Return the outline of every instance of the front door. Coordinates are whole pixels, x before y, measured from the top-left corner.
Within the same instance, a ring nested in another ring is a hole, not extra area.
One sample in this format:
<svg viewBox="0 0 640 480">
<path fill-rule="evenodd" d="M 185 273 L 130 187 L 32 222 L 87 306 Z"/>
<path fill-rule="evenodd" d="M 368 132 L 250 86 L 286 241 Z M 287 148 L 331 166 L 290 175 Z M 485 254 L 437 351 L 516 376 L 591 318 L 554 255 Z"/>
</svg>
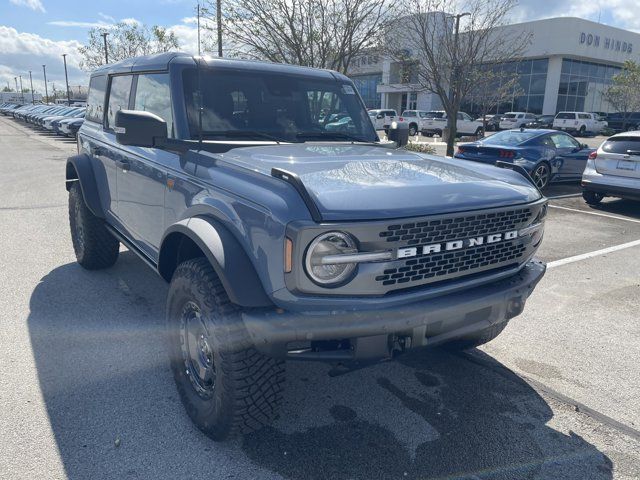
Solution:
<svg viewBox="0 0 640 480">
<path fill-rule="evenodd" d="M 585 168 L 588 155 L 582 148 L 579 142 L 569 135 L 562 133 L 557 133 L 550 136 L 556 148 L 556 161 L 559 165 L 558 175 L 563 176 L 568 176 L 573 177 L 581 175 Z"/>
<path fill-rule="evenodd" d="M 126 147 L 126 156 L 117 164 L 118 200 L 118 215 L 141 249 L 153 260 L 157 261 L 160 244 L 165 228 L 165 194 L 167 187 L 167 175 L 169 170 L 179 170 L 180 159 L 178 154 L 155 148 Z M 173 120 L 168 73 L 138 74 L 134 81 L 130 109 L 151 112 L 167 121 L 167 135 L 173 137 Z"/>
</svg>

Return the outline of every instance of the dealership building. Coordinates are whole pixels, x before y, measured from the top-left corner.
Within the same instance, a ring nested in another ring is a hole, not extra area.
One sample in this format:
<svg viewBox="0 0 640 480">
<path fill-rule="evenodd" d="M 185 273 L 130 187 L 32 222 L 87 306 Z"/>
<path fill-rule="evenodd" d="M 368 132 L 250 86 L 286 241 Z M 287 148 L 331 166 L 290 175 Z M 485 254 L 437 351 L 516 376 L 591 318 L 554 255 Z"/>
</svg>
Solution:
<svg viewBox="0 0 640 480">
<path fill-rule="evenodd" d="M 506 66 L 517 70 L 519 81 L 518 95 L 496 107 L 494 114 L 509 111 L 521 111 L 539 114 L 553 114 L 565 110 L 572 111 L 607 112 L 614 111 L 602 97 L 602 92 L 627 59 L 640 63 L 640 34 L 578 18 L 560 17 L 510 25 L 498 29 L 496 34 L 531 36 L 531 41 L 520 61 Z M 437 96 L 420 88 L 414 75 L 402 75 L 400 66 L 388 58 L 372 53 L 357 58 L 349 72 L 368 108 L 390 108 L 400 112 L 406 109 L 428 110 L 442 108 Z M 479 112 L 472 102 L 468 101 L 463 104 L 463 110 L 473 113 Z"/>
</svg>

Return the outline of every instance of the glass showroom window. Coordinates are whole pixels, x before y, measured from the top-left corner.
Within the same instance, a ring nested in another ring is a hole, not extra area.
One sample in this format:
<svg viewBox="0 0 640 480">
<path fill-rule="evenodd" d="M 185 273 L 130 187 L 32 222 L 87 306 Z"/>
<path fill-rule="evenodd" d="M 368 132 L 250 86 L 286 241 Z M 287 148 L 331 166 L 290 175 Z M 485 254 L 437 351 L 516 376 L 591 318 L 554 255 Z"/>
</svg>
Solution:
<svg viewBox="0 0 640 480">
<path fill-rule="evenodd" d="M 602 99 L 602 92 L 611 82 L 613 76 L 620 72 L 621 68 L 596 63 L 564 58 L 562 64 L 560 83 L 558 93 L 556 111 L 585 111 L 592 112 L 605 111 L 608 107 Z"/>
</svg>

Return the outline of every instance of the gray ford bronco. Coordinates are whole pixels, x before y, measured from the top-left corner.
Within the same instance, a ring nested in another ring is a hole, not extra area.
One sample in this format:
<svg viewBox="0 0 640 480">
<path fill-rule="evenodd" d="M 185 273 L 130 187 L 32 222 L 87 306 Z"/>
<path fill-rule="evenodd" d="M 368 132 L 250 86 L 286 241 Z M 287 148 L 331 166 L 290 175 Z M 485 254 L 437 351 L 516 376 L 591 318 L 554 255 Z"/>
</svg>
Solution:
<svg viewBox="0 0 640 480">
<path fill-rule="evenodd" d="M 195 425 L 216 440 L 258 428 L 274 416 L 283 385 L 285 360 L 327 361 L 347 368 L 394 356 L 410 349 L 442 344 L 463 350 L 492 340 L 519 313 L 546 269 L 534 256 L 543 236 L 546 200 L 525 177 L 511 169 L 415 153 L 379 141 L 360 96 L 348 78 L 336 72 L 276 64 L 209 58 L 172 53 L 130 59 L 100 68 L 92 74 L 85 122 L 78 133 L 78 154 L 68 159 L 66 170 L 71 238 L 78 262 L 86 269 L 105 269 L 115 264 L 121 243 L 137 255 L 169 283 L 166 311 L 170 363 L 181 399 Z"/>
</svg>

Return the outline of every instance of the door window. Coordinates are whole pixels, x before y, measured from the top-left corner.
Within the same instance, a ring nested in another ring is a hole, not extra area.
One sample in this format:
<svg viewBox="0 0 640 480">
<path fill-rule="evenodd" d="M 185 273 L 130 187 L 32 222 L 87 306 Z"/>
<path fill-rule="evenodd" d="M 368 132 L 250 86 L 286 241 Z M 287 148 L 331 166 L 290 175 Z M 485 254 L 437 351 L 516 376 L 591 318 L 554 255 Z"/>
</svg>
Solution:
<svg viewBox="0 0 640 480">
<path fill-rule="evenodd" d="M 579 143 L 569 135 L 561 134 L 552 134 L 551 138 L 556 148 L 579 148 Z"/>
<path fill-rule="evenodd" d="M 174 138 L 173 123 L 173 118 L 171 100 L 171 94 L 168 74 L 163 73 L 161 74 L 142 74 L 138 76 L 133 110 L 145 111 L 155 114 L 167 122 L 167 133 L 170 138 Z"/>
<path fill-rule="evenodd" d="M 105 128 L 112 129 L 115 125 L 115 116 L 118 110 L 128 109 L 132 78 L 132 75 L 123 75 L 112 77 L 110 88 L 108 104 L 107 117 Z"/>
<path fill-rule="evenodd" d="M 93 76 L 90 81 L 88 97 L 87 101 L 86 120 L 102 124 L 104 112 L 104 104 L 106 88 L 106 83 L 107 79 L 106 75 L 100 75 L 98 76 Z"/>
</svg>

